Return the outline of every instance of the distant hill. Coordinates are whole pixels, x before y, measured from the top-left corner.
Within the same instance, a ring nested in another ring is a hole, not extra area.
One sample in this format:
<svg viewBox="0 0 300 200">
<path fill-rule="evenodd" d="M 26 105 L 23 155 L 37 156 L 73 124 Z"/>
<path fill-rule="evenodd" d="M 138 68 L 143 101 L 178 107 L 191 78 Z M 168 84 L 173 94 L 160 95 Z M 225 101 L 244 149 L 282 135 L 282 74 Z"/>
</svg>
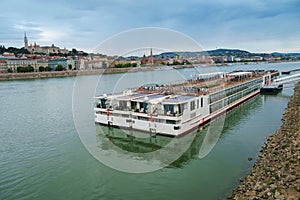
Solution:
<svg viewBox="0 0 300 200">
<path fill-rule="evenodd" d="M 238 57 L 247 57 L 251 55 L 252 53 L 249 52 L 244 50 L 234 49 L 218 49 L 214 50 L 210 50 L 206 52 L 211 56 L 228 56 L 230 55 Z"/>
<path fill-rule="evenodd" d="M 300 53 L 281 53 L 277 52 L 271 53 L 253 53 L 248 51 L 237 49 L 218 49 L 214 50 L 203 51 L 193 52 L 186 51 L 178 52 L 166 52 L 156 55 L 152 56 L 155 58 L 161 58 L 165 59 L 174 58 L 177 56 L 184 58 L 198 57 L 202 55 L 217 56 L 232 56 L 242 58 L 248 58 L 258 56 L 266 58 L 269 57 L 278 57 L 278 56 L 283 58 L 286 57 L 296 57 L 300 58 Z"/>
<path fill-rule="evenodd" d="M 248 51 L 237 49 L 215 49 L 217 50 L 212 50 L 197 52 L 167 52 L 156 55 L 156 57 L 167 58 L 173 58 L 177 55 L 184 57 L 192 57 L 201 55 L 218 56 L 231 56 L 244 58 L 256 56 L 267 57 L 273 56 L 276 57 L 278 56 L 283 57 L 300 57 L 300 53 L 282 53 L 276 52 L 269 54 L 271 53 L 253 53 Z"/>
<path fill-rule="evenodd" d="M 251 56 L 252 53 L 249 52 L 244 50 L 234 49 L 218 49 L 214 50 L 205 51 L 195 52 L 167 52 L 156 55 L 156 57 L 167 58 L 173 58 L 177 56 L 178 55 L 184 57 L 191 57 L 203 55 L 216 56 L 229 56 L 242 57 L 246 57 Z"/>
<path fill-rule="evenodd" d="M 300 53 L 284 53 L 275 52 L 271 53 L 272 56 L 276 56 L 277 58 L 277 56 L 284 57 L 300 57 Z"/>
</svg>

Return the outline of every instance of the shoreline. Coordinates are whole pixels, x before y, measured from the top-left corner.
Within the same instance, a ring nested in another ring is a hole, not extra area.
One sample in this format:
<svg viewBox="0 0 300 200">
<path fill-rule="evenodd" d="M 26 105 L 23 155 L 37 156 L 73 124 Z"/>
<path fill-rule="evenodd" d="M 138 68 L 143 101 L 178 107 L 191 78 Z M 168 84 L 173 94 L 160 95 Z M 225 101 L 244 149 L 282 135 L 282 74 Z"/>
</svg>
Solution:
<svg viewBox="0 0 300 200">
<path fill-rule="evenodd" d="M 46 78 L 67 77 L 75 76 L 80 75 L 88 75 L 107 74 L 111 74 L 122 73 L 131 72 L 146 71 L 150 71 L 156 69 L 152 67 L 144 67 L 142 68 L 111 68 L 105 69 L 91 70 L 87 70 L 65 71 L 61 71 L 41 72 L 21 73 L 6 73 L 0 74 L 0 81 L 20 80 L 33 79 Z"/>
<path fill-rule="evenodd" d="M 295 87 L 294 92 L 283 115 L 282 119 L 283 123 L 276 133 L 267 137 L 267 140 L 262 148 L 261 153 L 255 163 L 249 175 L 239 181 L 242 183 L 234 189 L 230 198 L 228 199 L 286 199 L 295 200 L 300 197 L 300 82 Z"/>
<path fill-rule="evenodd" d="M 192 65 L 173 65 L 171 66 L 167 66 L 166 69 L 161 68 L 164 66 L 150 66 L 140 67 L 118 68 L 112 68 L 100 69 L 90 70 L 60 71 L 41 72 L 19 73 L 0 73 L 0 81 L 22 80 L 32 79 L 47 78 L 51 78 L 68 77 L 80 75 L 87 75 L 108 74 L 126 73 L 135 72 L 145 71 L 162 70 L 167 70 L 174 69 L 172 70 L 187 68 L 192 68 L 196 66 Z M 207 65 L 208 67 L 211 66 L 223 66 L 225 65 L 220 65 L 216 64 L 218 65 Z M 242 63 L 230 63 L 233 64 L 244 64 Z M 285 62 L 294 62 L 292 61 L 283 61 Z M 253 63 L 256 64 L 262 64 L 260 63 Z M 282 61 L 280 62 L 277 63 L 282 63 Z"/>
<path fill-rule="evenodd" d="M 159 66 L 154 66 L 156 67 L 140 67 L 118 68 L 111 68 L 92 70 L 87 70 L 65 71 L 59 71 L 41 72 L 19 73 L 0 73 L 0 81 L 22 80 L 32 79 L 47 78 L 72 77 L 71 76 L 83 75 L 112 74 L 123 73 L 140 72 L 144 71 L 163 70 L 170 70 L 169 68 L 163 69 Z M 175 69 L 189 68 L 193 67 L 193 65 L 189 66 L 189 65 L 185 66 L 179 65 L 177 66 L 172 66 L 172 69 L 177 70 Z"/>
</svg>

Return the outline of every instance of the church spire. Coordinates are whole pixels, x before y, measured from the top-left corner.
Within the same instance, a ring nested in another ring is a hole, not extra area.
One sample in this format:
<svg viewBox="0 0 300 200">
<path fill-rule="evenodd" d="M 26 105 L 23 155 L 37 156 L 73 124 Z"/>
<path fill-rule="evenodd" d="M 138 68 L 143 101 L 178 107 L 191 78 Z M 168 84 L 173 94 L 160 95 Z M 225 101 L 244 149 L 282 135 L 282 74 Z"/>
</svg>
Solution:
<svg viewBox="0 0 300 200">
<path fill-rule="evenodd" d="M 154 63 L 152 51 L 152 47 L 150 50 L 150 56 L 148 60 L 148 65 L 151 65 L 151 67 Z"/>
<path fill-rule="evenodd" d="M 25 30 L 24 33 L 24 48 L 27 49 L 28 49 L 28 41 Z"/>
</svg>

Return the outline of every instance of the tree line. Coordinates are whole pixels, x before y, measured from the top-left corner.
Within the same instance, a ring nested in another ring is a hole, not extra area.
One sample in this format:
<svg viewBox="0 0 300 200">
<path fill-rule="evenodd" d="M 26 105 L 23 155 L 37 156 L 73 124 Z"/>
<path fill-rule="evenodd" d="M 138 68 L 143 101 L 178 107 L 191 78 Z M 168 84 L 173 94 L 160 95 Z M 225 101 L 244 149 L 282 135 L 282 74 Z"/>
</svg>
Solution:
<svg viewBox="0 0 300 200">
<path fill-rule="evenodd" d="M 5 48 L 5 47 L 4 45 L 0 45 L 0 54 L 3 54 L 5 52 L 14 53 L 15 55 L 18 54 L 28 54 L 30 53 L 27 49 L 23 48 L 19 48 L 11 47 Z"/>
<path fill-rule="evenodd" d="M 0 45 L 0 54 L 2 54 L 6 52 L 13 53 L 16 55 L 23 54 L 30 54 L 30 52 L 26 49 L 23 46 L 22 48 L 10 47 L 6 48 L 4 45 Z M 49 56 L 55 56 L 57 55 L 62 57 L 73 56 L 79 56 L 77 55 L 84 56 L 88 56 L 88 53 L 80 51 L 77 50 L 73 48 L 72 50 L 67 53 L 50 53 Z M 36 52 L 33 54 L 40 55 L 47 55 L 44 53 L 40 53 Z"/>
<path fill-rule="evenodd" d="M 22 66 L 17 67 L 16 72 L 18 73 L 22 73 L 35 72 L 35 70 L 33 66 L 29 65 L 24 67 Z M 53 71 L 53 69 L 48 66 L 47 67 L 41 66 L 38 69 L 39 72 L 46 72 Z M 66 69 L 65 67 L 61 65 L 57 65 L 54 69 L 54 71 L 65 71 Z M 12 68 L 8 68 L 8 73 L 12 73 L 14 72 Z"/>
<path fill-rule="evenodd" d="M 113 67 L 118 68 L 124 68 L 133 67 L 137 67 L 137 63 L 125 63 L 123 64 L 115 64 L 115 66 Z"/>
</svg>

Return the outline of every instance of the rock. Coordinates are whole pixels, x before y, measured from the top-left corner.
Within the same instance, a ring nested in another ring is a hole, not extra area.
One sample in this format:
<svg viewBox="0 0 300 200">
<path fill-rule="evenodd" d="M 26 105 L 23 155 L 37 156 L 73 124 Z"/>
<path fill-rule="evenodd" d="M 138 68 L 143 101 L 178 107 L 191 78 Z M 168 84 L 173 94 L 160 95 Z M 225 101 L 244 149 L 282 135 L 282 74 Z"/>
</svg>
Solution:
<svg viewBox="0 0 300 200">
<path fill-rule="evenodd" d="M 271 184 L 270 187 L 272 189 L 276 189 L 278 187 L 274 184 Z"/>
<path fill-rule="evenodd" d="M 293 195 L 292 195 L 288 197 L 287 196 L 287 200 L 299 200 L 299 198 Z"/>
<path fill-rule="evenodd" d="M 296 176 L 295 175 L 291 175 L 291 174 L 287 176 L 286 179 L 287 182 L 291 182 L 296 180 Z"/>
<path fill-rule="evenodd" d="M 255 191 L 251 191 L 246 194 L 250 197 L 252 197 L 256 196 L 256 192 Z"/>
<path fill-rule="evenodd" d="M 254 190 L 259 192 L 262 191 L 263 187 L 260 183 L 256 183 L 254 187 L 253 188 Z"/>
<path fill-rule="evenodd" d="M 280 195 L 281 194 L 277 191 L 275 191 L 275 198 L 278 198 Z"/>
</svg>

